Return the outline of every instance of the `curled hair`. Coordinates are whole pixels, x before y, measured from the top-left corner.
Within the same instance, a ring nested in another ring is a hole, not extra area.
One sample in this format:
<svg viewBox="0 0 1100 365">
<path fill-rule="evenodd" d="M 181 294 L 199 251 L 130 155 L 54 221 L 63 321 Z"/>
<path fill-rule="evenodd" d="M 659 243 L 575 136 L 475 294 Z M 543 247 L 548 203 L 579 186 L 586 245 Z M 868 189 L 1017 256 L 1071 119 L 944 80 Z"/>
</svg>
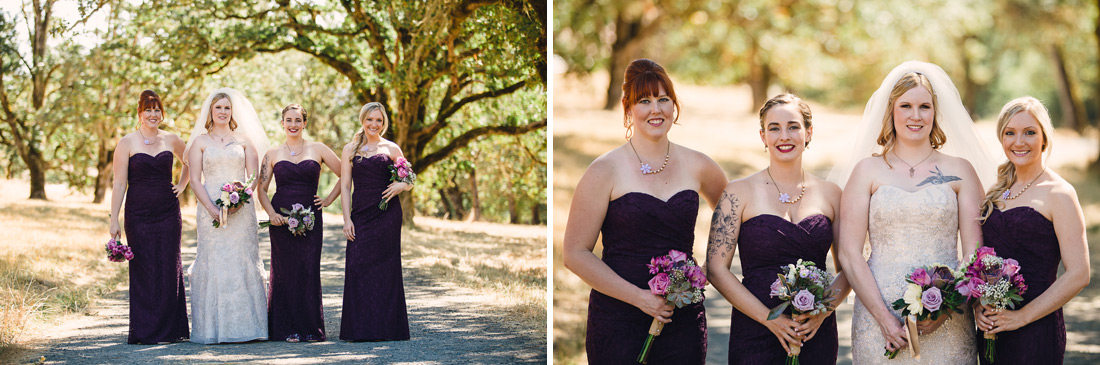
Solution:
<svg viewBox="0 0 1100 365">
<path fill-rule="evenodd" d="M 1029 96 L 1024 96 L 1009 101 L 1002 109 L 998 117 L 997 127 L 998 139 L 1002 140 L 1007 123 L 1016 115 L 1022 112 L 1028 112 L 1039 124 L 1043 140 L 1042 152 L 1047 153 L 1052 149 L 1052 143 L 1051 134 L 1053 130 L 1051 119 L 1047 108 L 1036 98 Z M 982 203 L 980 210 L 981 214 L 979 218 L 983 225 L 994 209 L 1003 207 L 1004 203 L 1001 199 L 1002 194 L 1017 181 L 1015 165 L 1011 161 L 1007 161 L 998 167 L 996 183 L 990 189 Z"/>
<path fill-rule="evenodd" d="M 301 115 L 304 122 L 308 122 L 308 111 L 302 106 L 300 104 L 292 103 L 283 108 L 281 112 L 281 117 L 285 117 L 286 113 L 291 110 L 298 110 Z"/>
<path fill-rule="evenodd" d="M 360 129 L 354 137 L 353 141 L 355 144 L 355 153 L 358 154 L 359 149 L 365 144 L 367 139 L 365 133 L 365 129 L 362 125 L 367 116 L 372 112 L 377 110 L 381 112 L 383 119 L 383 125 L 380 133 L 379 134 L 380 138 L 388 130 L 390 123 L 389 117 L 383 104 L 379 102 L 370 102 L 363 106 L 359 114 L 359 121 L 361 125 Z"/>
<path fill-rule="evenodd" d="M 629 139 L 632 134 L 632 121 L 630 121 L 630 107 L 642 98 L 658 96 L 662 86 L 674 104 L 675 110 L 674 124 L 678 121 L 680 106 L 671 80 L 662 66 L 651 60 L 642 58 L 632 61 L 626 69 L 622 86 L 622 102 L 624 109 L 624 126 L 627 130 L 625 137 Z"/>
<path fill-rule="evenodd" d="M 897 140 L 897 134 L 894 124 L 894 107 L 896 100 L 911 89 L 921 85 L 932 97 L 932 106 L 934 111 L 930 141 L 934 150 L 942 147 L 946 141 L 946 135 L 939 126 L 940 118 L 938 103 L 938 97 L 927 77 L 919 72 L 911 72 L 900 78 L 891 91 L 883 121 L 882 128 L 877 140 L 877 144 L 884 147 L 881 156 L 888 166 L 892 167 L 885 156 L 895 147 Z"/>
<path fill-rule="evenodd" d="M 163 116 L 164 108 L 162 104 L 161 100 L 158 94 L 151 90 L 143 90 L 139 98 L 138 109 L 139 114 L 145 110 L 145 109 L 152 108 L 160 109 Z"/>
<path fill-rule="evenodd" d="M 226 99 L 230 101 L 231 107 L 231 112 L 229 124 L 229 128 L 232 130 L 236 129 L 238 125 L 233 116 L 234 113 L 232 107 L 232 100 L 227 93 L 219 92 L 212 97 L 210 104 L 210 109 L 207 120 L 204 126 L 207 132 L 210 132 L 214 124 L 213 119 L 214 115 L 213 110 L 216 103 L 222 99 Z"/>
<path fill-rule="evenodd" d="M 765 102 L 759 111 L 760 125 L 762 131 L 764 129 L 765 117 L 768 111 L 777 106 L 789 104 L 796 106 L 803 120 L 803 127 L 807 129 L 812 128 L 812 114 L 810 108 L 806 102 L 794 94 L 788 93 L 784 93 L 775 96 Z M 810 142 L 808 141 L 805 144 L 807 147 Z"/>
</svg>

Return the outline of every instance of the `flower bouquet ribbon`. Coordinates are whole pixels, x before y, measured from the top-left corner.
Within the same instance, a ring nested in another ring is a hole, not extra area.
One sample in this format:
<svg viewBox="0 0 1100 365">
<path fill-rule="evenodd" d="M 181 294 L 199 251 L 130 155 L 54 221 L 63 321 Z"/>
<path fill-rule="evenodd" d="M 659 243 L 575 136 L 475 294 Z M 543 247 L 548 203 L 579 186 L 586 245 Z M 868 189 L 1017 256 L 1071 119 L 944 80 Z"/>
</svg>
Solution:
<svg viewBox="0 0 1100 365">
<path fill-rule="evenodd" d="M 977 299 L 982 305 L 991 306 L 998 310 L 1009 308 L 1015 309 L 1015 304 L 1023 301 L 1022 295 L 1028 290 L 1023 277 L 1019 272 L 1020 266 L 1016 260 L 999 257 L 991 246 L 978 247 L 975 254 L 970 255 L 969 263 L 965 267 L 965 272 L 964 276 L 957 286 L 960 294 L 971 300 Z M 984 333 L 985 343 L 984 357 L 992 364 L 996 359 L 996 351 L 995 346 L 996 334 Z"/>
<path fill-rule="evenodd" d="M 834 300 L 834 291 L 829 287 L 835 279 L 834 275 L 817 267 L 814 262 L 799 259 L 796 263 L 781 267 L 782 272 L 778 274 L 778 278 L 770 287 L 770 297 L 777 297 L 783 301 L 771 310 L 767 318 L 769 321 L 778 318 L 789 306 L 794 315 L 803 314 L 817 315 L 832 310 L 829 304 Z M 787 365 L 798 365 L 801 346 L 797 345 L 790 345 L 791 352 L 786 361 Z"/>
<path fill-rule="evenodd" d="M 219 198 L 213 202 L 215 205 L 220 207 L 220 215 L 219 219 L 213 221 L 212 224 L 217 229 L 228 215 L 228 210 L 242 206 L 249 202 L 254 191 L 250 187 L 255 178 L 255 176 L 249 178 L 244 182 L 237 180 L 224 184 L 221 188 L 221 193 Z"/>
<path fill-rule="evenodd" d="M 670 250 L 668 255 L 654 257 L 647 266 L 650 273 L 655 275 L 648 283 L 651 293 L 655 295 L 663 296 L 669 304 L 674 305 L 678 308 L 704 301 L 703 291 L 707 281 L 704 271 L 686 253 L 675 250 Z M 665 324 L 654 318 L 652 322 L 642 349 L 636 361 L 646 365 L 651 345 L 660 334 Z"/>
<path fill-rule="evenodd" d="M 892 303 L 893 310 L 900 310 L 901 315 L 906 319 L 905 327 L 909 337 L 910 354 L 916 359 L 920 359 L 919 334 L 915 322 L 927 319 L 937 320 L 942 316 L 950 316 L 952 312 L 963 313 L 962 306 L 966 301 L 966 297 L 956 291 L 956 284 L 960 275 L 948 267 L 939 263 L 917 268 L 904 279 L 909 283 L 907 289 L 901 298 Z M 891 351 L 887 350 L 884 355 L 891 359 L 896 357 L 898 350 Z"/>
<path fill-rule="evenodd" d="M 296 236 L 301 236 L 305 235 L 307 231 L 311 231 L 314 227 L 315 221 L 314 213 L 311 208 L 306 208 L 303 204 L 296 203 L 292 205 L 292 209 L 280 208 L 281 212 L 287 215 L 286 225 L 289 231 Z M 271 226 L 270 221 L 261 221 L 258 226 L 263 229 Z"/>
</svg>

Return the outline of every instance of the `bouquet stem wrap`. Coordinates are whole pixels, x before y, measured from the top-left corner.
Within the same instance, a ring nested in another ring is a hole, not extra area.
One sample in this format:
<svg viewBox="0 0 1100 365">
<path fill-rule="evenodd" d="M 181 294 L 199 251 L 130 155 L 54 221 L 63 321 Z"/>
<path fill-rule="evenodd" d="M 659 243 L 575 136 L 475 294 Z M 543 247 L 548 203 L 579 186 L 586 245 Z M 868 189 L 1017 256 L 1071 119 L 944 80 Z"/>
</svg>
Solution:
<svg viewBox="0 0 1100 365">
<path fill-rule="evenodd" d="M 643 349 L 639 355 L 636 361 L 642 364 L 648 364 L 647 360 L 649 353 L 650 347 L 652 343 L 656 336 L 659 336 L 664 327 L 664 323 L 654 318 L 649 329 L 647 338 L 643 346 Z"/>
</svg>

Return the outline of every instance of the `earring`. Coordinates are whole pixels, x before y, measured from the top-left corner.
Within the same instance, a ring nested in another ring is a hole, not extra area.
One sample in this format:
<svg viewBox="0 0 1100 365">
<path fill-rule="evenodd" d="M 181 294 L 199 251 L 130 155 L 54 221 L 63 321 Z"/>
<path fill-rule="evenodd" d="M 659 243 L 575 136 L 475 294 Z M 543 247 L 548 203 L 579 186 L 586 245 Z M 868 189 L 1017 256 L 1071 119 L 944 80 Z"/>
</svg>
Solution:
<svg viewBox="0 0 1100 365">
<path fill-rule="evenodd" d="M 768 150 L 768 148 L 765 144 L 764 149 L 765 152 L 769 151 Z"/>
</svg>

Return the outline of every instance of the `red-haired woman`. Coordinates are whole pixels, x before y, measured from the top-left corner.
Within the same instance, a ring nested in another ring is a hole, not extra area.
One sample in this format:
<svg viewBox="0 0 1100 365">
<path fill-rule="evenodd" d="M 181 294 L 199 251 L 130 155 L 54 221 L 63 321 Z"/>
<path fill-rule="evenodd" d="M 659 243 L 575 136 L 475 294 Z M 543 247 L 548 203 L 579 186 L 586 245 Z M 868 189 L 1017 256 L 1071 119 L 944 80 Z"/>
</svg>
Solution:
<svg viewBox="0 0 1100 365">
<path fill-rule="evenodd" d="M 645 266 L 653 257 L 668 254 L 672 249 L 684 252 L 691 256 L 700 195 L 713 207 L 727 181 L 722 169 L 707 155 L 670 142 L 667 134 L 679 116 L 679 104 L 671 81 L 661 65 L 647 59 L 637 59 L 628 66 L 623 85 L 624 124 L 628 142 L 593 160 L 575 189 L 564 239 L 564 265 L 593 287 L 590 297 L 586 341 L 587 356 L 591 363 L 622 363 L 632 361 L 639 355 L 653 318 L 666 324 L 651 346 L 649 358 L 650 363 L 704 363 L 706 348 L 706 322 L 703 303 L 699 303 L 676 309 L 662 297 L 651 293 L 647 283 L 652 277 Z M 604 249 L 601 259 L 592 252 L 602 231 Z"/>
<path fill-rule="evenodd" d="M 181 238 L 181 216 L 178 196 L 189 183 L 187 164 L 183 165 L 178 184 L 171 183 L 174 158 L 184 162 L 185 143 L 180 137 L 158 128 L 164 118 L 164 110 L 159 96 L 149 89 L 141 93 L 138 105 L 139 126 L 137 130 L 122 137 L 116 146 L 113 163 L 114 175 L 110 221 L 110 235 L 120 239 L 119 211 L 125 199 L 125 222 L 126 240 L 134 255 L 129 264 L 130 292 L 130 322 L 128 344 L 151 344 L 175 342 L 188 338 L 189 334 L 180 252 Z"/>
</svg>

